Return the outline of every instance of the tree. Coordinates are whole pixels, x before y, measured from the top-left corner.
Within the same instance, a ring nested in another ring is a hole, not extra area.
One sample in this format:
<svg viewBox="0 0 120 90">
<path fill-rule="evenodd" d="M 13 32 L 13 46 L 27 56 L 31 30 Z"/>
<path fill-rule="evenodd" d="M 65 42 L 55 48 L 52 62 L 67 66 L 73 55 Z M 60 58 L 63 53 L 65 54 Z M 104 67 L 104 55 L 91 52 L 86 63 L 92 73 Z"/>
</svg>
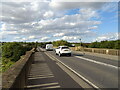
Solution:
<svg viewBox="0 0 120 90">
<path fill-rule="evenodd" d="M 63 45 L 68 46 L 72 45 L 68 42 L 64 40 L 59 40 L 61 41 L 54 41 L 52 44 L 55 46 L 60 46 Z"/>
<path fill-rule="evenodd" d="M 105 40 L 107 41 L 95 42 L 92 43 L 88 46 L 91 48 L 102 48 L 115 49 L 120 49 L 120 40 L 109 41 Z"/>
</svg>

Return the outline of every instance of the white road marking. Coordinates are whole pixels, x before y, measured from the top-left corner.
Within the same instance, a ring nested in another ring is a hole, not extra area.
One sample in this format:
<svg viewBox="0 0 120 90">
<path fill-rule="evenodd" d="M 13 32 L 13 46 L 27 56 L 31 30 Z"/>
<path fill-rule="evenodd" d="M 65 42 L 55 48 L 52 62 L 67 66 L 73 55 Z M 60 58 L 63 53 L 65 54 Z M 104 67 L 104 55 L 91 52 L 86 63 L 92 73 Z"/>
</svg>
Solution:
<svg viewBox="0 0 120 90">
<path fill-rule="evenodd" d="M 45 51 L 45 54 L 51 58 L 51 59 L 55 61 L 54 57 L 53 57 L 47 53 Z"/>
<path fill-rule="evenodd" d="M 55 59 L 66 67 L 70 70 L 81 78 L 88 83 L 95 88 L 99 90 L 100 90 L 102 89 L 98 89 L 100 88 L 94 84 L 84 77 L 71 68 L 62 62 L 58 59 L 52 55 L 47 53 L 44 53 L 49 57 L 53 57 L 50 59 L 54 58 L 55 61 Z"/>
<path fill-rule="evenodd" d="M 84 60 L 98 64 L 110 67 L 117 69 L 118 69 L 118 67 L 110 64 L 108 64 L 101 62 L 90 59 L 78 56 L 74 56 L 76 57 Z"/>
</svg>

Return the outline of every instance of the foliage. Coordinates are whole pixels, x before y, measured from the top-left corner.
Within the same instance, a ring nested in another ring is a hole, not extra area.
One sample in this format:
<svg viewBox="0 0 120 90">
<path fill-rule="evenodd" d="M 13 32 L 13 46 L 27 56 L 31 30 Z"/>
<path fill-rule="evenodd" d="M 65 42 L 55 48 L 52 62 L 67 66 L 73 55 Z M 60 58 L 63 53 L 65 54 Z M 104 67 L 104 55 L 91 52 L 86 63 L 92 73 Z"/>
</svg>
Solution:
<svg viewBox="0 0 120 90">
<path fill-rule="evenodd" d="M 26 51 L 32 50 L 31 49 L 36 46 L 36 43 L 30 42 L 32 43 L 20 42 L 8 42 L 6 43 L 2 43 L 2 60 L 1 58 L 2 62 L 2 70 L 5 71 L 7 69 L 13 64 L 21 58 L 19 57 L 23 55 L 27 52 Z"/>
<path fill-rule="evenodd" d="M 68 46 L 72 45 L 68 42 L 64 40 L 59 40 L 61 41 L 53 41 L 52 45 L 53 44 L 55 46 L 60 46 L 63 45 Z"/>
<path fill-rule="evenodd" d="M 102 48 L 115 49 L 120 49 L 120 40 L 110 41 L 105 40 L 107 41 L 95 42 L 92 43 L 87 47 L 92 48 Z"/>
</svg>

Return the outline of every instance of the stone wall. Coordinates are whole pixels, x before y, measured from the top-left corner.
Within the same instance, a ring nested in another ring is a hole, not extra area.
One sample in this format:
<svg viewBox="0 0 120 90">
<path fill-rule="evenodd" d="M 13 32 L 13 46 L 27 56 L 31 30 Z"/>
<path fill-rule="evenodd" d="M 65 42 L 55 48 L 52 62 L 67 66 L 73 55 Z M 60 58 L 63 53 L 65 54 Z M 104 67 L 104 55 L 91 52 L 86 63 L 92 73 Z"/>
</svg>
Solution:
<svg viewBox="0 0 120 90">
<path fill-rule="evenodd" d="M 113 55 L 120 56 L 120 50 L 114 49 L 108 49 L 94 48 L 90 48 L 76 47 L 70 47 L 71 50 L 78 51 L 82 51 L 95 53 L 99 53 L 104 54 Z"/>
<path fill-rule="evenodd" d="M 30 67 L 33 61 L 32 57 L 33 59 L 33 54 L 35 50 L 35 49 L 34 47 L 31 51 L 27 51 L 25 55 L 21 57 L 21 59 L 17 61 L 14 65 L 5 72 L 2 74 L 2 88 L 3 90 L 6 89 L 10 89 L 10 90 L 14 88 L 20 89 L 24 89 L 25 85 L 26 87 L 27 81 L 27 76 L 30 70 Z"/>
</svg>

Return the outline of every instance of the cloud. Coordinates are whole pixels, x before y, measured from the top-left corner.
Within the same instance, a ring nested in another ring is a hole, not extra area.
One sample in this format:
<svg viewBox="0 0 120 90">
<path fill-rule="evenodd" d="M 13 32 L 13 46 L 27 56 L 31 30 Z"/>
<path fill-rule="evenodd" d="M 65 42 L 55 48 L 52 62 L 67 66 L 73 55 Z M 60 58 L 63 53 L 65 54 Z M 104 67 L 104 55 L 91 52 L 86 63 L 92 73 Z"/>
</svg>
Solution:
<svg viewBox="0 0 120 90">
<path fill-rule="evenodd" d="M 45 41 L 43 40 L 48 40 L 50 38 L 48 37 L 43 37 L 39 40 Z"/>
<path fill-rule="evenodd" d="M 54 13 L 52 11 L 49 11 L 45 12 L 43 16 L 46 18 L 48 18 L 53 17 Z"/>
<path fill-rule="evenodd" d="M 6 2 L 2 3 L 2 9 L 3 7 L 2 12 L 2 21 L 5 22 L 14 24 L 29 23 L 34 21 L 35 20 L 41 19 L 43 18 L 43 14 L 47 11 L 44 10 L 47 10 L 47 7 L 44 7 L 48 5 L 48 3 L 42 3 L 30 2 L 32 3 L 28 2 L 24 3 L 9 2 L 8 4 L 8 2 L 4 3 Z"/>
<path fill-rule="evenodd" d="M 19 36 L 15 37 L 16 40 L 21 39 L 21 37 L 17 37 Z"/>
<path fill-rule="evenodd" d="M 95 40 L 92 41 L 99 41 L 97 42 L 108 40 L 116 40 L 120 39 L 119 35 L 120 37 L 120 33 L 109 33 L 107 34 L 102 35 L 98 36 Z"/>
<path fill-rule="evenodd" d="M 65 36 L 61 39 L 66 40 L 74 40 L 78 38 L 74 36 L 73 36 Z"/>
<path fill-rule="evenodd" d="M 34 40 L 44 41 L 49 40 L 55 40 L 55 38 L 60 39 L 64 39 L 68 40 L 77 39 L 80 37 L 88 36 L 96 34 L 94 32 L 94 30 L 92 33 L 91 29 L 95 29 L 99 28 L 98 25 L 99 25 L 103 22 L 100 20 L 99 19 L 100 14 L 96 11 L 102 8 L 102 6 L 106 3 L 102 2 L 101 3 L 95 2 L 82 2 L 61 2 L 47 1 L 45 2 L 2 2 L 2 15 L 0 15 L 1 22 L 0 25 L 0 30 L 1 34 L 0 35 L 4 35 L 8 40 L 8 37 L 7 36 L 11 37 L 11 41 L 18 40 L 22 40 L 24 41 L 29 40 L 27 41 Z M 78 9 L 78 12 L 74 14 L 66 14 L 67 10 L 72 10 L 74 9 Z M 15 37 L 19 37 L 20 38 L 15 38 Z"/>
<path fill-rule="evenodd" d="M 52 36 L 56 37 L 59 37 L 64 35 L 64 33 L 57 33 Z"/>
<path fill-rule="evenodd" d="M 104 6 L 105 2 L 97 2 L 95 1 L 91 2 L 87 2 L 81 1 L 83 2 L 78 1 L 80 2 L 74 2 L 76 1 L 72 2 L 68 1 L 70 2 L 61 2 L 57 1 L 53 1 L 48 4 L 54 9 L 63 10 L 69 9 L 80 8 L 87 8 L 96 9 L 100 9 L 102 6 L 103 4 Z"/>
<path fill-rule="evenodd" d="M 103 6 L 101 10 L 104 12 L 113 12 L 117 10 L 118 10 L 118 3 L 116 2 L 112 2 L 114 3 L 108 2 L 110 3 L 106 3 L 104 6 L 104 8 Z"/>
<path fill-rule="evenodd" d="M 4 0 L 0 2 L 34 2 L 32 1 L 37 2 L 52 2 L 50 1 L 57 2 L 119 2 L 119 0 L 83 0 L 85 1 L 81 0 L 73 0 L 75 1 L 71 0 L 65 0 L 67 1 L 63 0 L 17 0 L 19 1 L 13 0 L 6 0 L 4 1 Z"/>
<path fill-rule="evenodd" d="M 89 29 L 97 29 L 99 27 L 97 26 L 93 26 L 91 27 L 87 28 Z"/>
<path fill-rule="evenodd" d="M 29 36 L 29 39 L 34 39 L 36 37 L 34 36 Z"/>
<path fill-rule="evenodd" d="M 1 29 L 2 31 L 6 30 L 6 25 L 4 24 L 2 24 Z"/>
</svg>

